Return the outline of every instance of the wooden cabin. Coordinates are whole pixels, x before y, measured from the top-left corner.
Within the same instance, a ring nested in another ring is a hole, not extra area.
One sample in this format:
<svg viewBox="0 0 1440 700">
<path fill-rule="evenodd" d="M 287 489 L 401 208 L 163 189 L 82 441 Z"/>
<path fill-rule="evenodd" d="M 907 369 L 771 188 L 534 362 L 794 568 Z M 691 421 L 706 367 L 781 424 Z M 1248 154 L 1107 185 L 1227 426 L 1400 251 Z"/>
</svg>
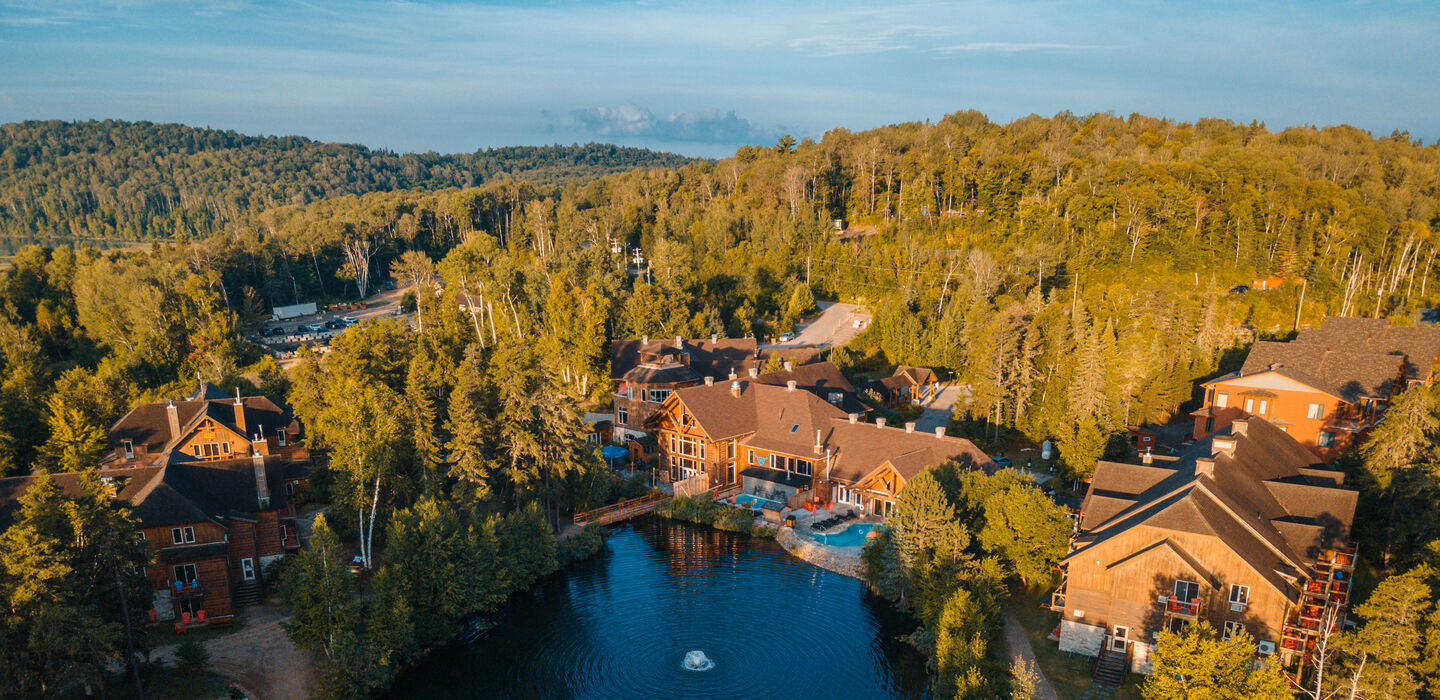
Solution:
<svg viewBox="0 0 1440 700">
<path fill-rule="evenodd" d="M 1343 487 L 1343 474 L 1326 468 L 1301 442 L 1261 417 L 1235 421 L 1232 426 L 1195 445 L 1174 462 L 1143 464 L 1099 463 L 1085 499 L 1069 554 L 1061 563 L 1064 579 L 1052 597 L 1052 609 L 1061 614 L 1059 648 L 1092 656 L 1119 656 L 1130 670 L 1149 672 L 1152 646 L 1161 630 L 1177 631 L 1202 618 L 1226 636 L 1243 627 L 1258 643 L 1258 655 L 1279 654 L 1282 662 L 1296 665 L 1313 645 L 1313 596 L 1346 606 L 1355 553 L 1349 534 L 1358 492 Z M 1308 627 L 1311 637 L 1286 643 Z"/>
<path fill-rule="evenodd" d="M 1440 355 L 1440 328 L 1391 326 L 1383 319 L 1327 317 L 1320 328 L 1303 330 L 1290 342 L 1256 341 L 1241 369 L 1205 382 L 1204 406 L 1194 412 L 1194 435 L 1198 440 L 1242 417 L 1259 416 L 1289 433 L 1327 463 L 1360 438 L 1379 421 L 1396 394 L 1413 384 L 1431 385 Z"/>
<path fill-rule="evenodd" d="M 890 376 L 869 382 L 865 387 L 878 393 L 886 405 L 893 406 L 912 405 L 922 405 L 938 395 L 939 385 L 937 374 L 931 368 L 900 365 Z"/>
</svg>

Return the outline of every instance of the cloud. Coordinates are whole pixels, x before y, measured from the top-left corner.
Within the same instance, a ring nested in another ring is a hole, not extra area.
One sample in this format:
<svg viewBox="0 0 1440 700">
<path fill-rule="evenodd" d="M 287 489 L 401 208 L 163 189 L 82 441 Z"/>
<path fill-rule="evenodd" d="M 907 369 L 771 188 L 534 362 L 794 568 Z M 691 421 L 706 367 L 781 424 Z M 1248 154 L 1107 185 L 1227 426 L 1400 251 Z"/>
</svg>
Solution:
<svg viewBox="0 0 1440 700">
<path fill-rule="evenodd" d="M 1104 50 L 1118 48 L 1113 46 L 1070 44 L 1060 43 L 994 42 L 973 42 L 946 46 L 941 46 L 930 49 L 932 52 L 945 54 L 990 52 L 997 53 L 1011 53 L 1045 51 L 1079 51 Z"/>
<path fill-rule="evenodd" d="M 769 140 L 781 133 L 779 128 L 762 128 L 736 115 L 734 111 L 721 112 L 717 109 L 673 113 L 664 117 L 657 117 L 651 110 L 629 103 L 614 108 L 602 106 L 574 110 L 569 114 L 577 126 L 589 133 L 604 137 L 630 137 L 666 141 L 735 144 Z"/>
</svg>

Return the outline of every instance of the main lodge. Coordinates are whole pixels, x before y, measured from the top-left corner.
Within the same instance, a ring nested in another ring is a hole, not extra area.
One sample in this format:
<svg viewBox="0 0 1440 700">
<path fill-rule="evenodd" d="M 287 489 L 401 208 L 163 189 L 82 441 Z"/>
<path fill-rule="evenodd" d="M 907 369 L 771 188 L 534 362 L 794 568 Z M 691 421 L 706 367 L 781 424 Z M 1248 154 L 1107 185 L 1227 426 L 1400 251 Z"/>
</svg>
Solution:
<svg viewBox="0 0 1440 700">
<path fill-rule="evenodd" d="M 968 440 L 946 436 L 943 426 L 932 433 L 916 431 L 914 422 L 899 428 L 886 426 L 883 417 L 870 424 L 861 420 L 861 413 L 842 410 L 843 400 L 800 388 L 798 379 L 788 379 L 783 386 L 739 378 L 678 389 L 668 396 L 647 424 L 659 440 L 663 481 L 696 486 L 691 491 L 739 485 L 748 493 L 762 492 L 793 507 L 808 502 L 843 504 L 873 515 L 889 515 L 904 484 L 924 470 L 950 459 L 968 468 L 994 468 L 988 456 Z"/>
<path fill-rule="evenodd" d="M 179 628 L 229 620 L 238 606 L 259 603 L 263 589 L 265 565 L 301 547 L 293 497 L 305 486 L 310 458 L 298 441 L 301 428 L 289 411 L 264 396 L 230 396 L 207 383 L 187 398 L 138 405 L 108 430 L 109 451 L 100 462 L 102 480 L 113 489 L 114 497 L 129 504 L 139 535 L 151 546 L 155 563 L 145 571 L 153 585 L 152 614 L 155 621 L 174 621 Z M 20 497 L 36 477 L 0 478 L 0 524 L 12 521 Z M 52 475 L 59 488 L 72 495 L 79 491 L 79 473 Z"/>
</svg>

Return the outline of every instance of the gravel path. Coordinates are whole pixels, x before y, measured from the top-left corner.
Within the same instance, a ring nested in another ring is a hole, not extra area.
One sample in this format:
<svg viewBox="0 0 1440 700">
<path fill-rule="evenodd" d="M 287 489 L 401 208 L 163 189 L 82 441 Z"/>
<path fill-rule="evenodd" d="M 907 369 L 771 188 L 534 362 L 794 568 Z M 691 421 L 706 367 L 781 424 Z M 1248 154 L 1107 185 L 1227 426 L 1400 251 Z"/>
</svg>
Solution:
<svg viewBox="0 0 1440 700">
<path fill-rule="evenodd" d="M 280 625 L 288 616 L 288 611 L 278 601 L 246 608 L 244 626 L 233 633 L 208 639 L 203 644 L 210 655 L 210 667 L 213 672 L 242 686 L 253 700 L 302 700 L 311 696 L 313 688 L 313 660 L 310 653 L 296 648 Z M 178 645 L 170 645 L 153 650 L 151 658 L 174 664 Z"/>
<path fill-rule="evenodd" d="M 1039 676 L 1038 688 L 1040 696 L 1043 700 L 1059 700 L 1059 696 L 1038 665 L 1034 652 L 1026 632 L 1015 613 L 1006 607 L 1003 612 L 1004 625 L 1003 638 L 1007 650 L 1012 661 L 1016 658 L 1022 659 L 1026 664 L 1031 666 Z"/>
</svg>

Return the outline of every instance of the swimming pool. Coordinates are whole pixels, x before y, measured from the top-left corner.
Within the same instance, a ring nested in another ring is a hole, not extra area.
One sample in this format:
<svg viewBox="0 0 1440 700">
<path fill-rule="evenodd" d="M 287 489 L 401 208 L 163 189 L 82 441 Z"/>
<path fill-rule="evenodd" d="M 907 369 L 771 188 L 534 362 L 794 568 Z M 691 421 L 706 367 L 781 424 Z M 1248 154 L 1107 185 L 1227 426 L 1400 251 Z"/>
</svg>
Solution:
<svg viewBox="0 0 1440 700">
<path fill-rule="evenodd" d="M 877 523 L 856 523 L 841 531 L 829 534 L 825 534 L 814 532 L 809 533 L 810 537 L 817 542 L 831 546 L 844 547 L 862 546 L 866 543 L 869 533 L 878 528 L 883 528 L 883 524 Z"/>
<path fill-rule="evenodd" d="M 782 505 L 779 501 L 763 498 L 753 494 L 743 493 L 735 496 L 734 506 L 755 509 L 763 509 L 780 510 Z"/>
</svg>

